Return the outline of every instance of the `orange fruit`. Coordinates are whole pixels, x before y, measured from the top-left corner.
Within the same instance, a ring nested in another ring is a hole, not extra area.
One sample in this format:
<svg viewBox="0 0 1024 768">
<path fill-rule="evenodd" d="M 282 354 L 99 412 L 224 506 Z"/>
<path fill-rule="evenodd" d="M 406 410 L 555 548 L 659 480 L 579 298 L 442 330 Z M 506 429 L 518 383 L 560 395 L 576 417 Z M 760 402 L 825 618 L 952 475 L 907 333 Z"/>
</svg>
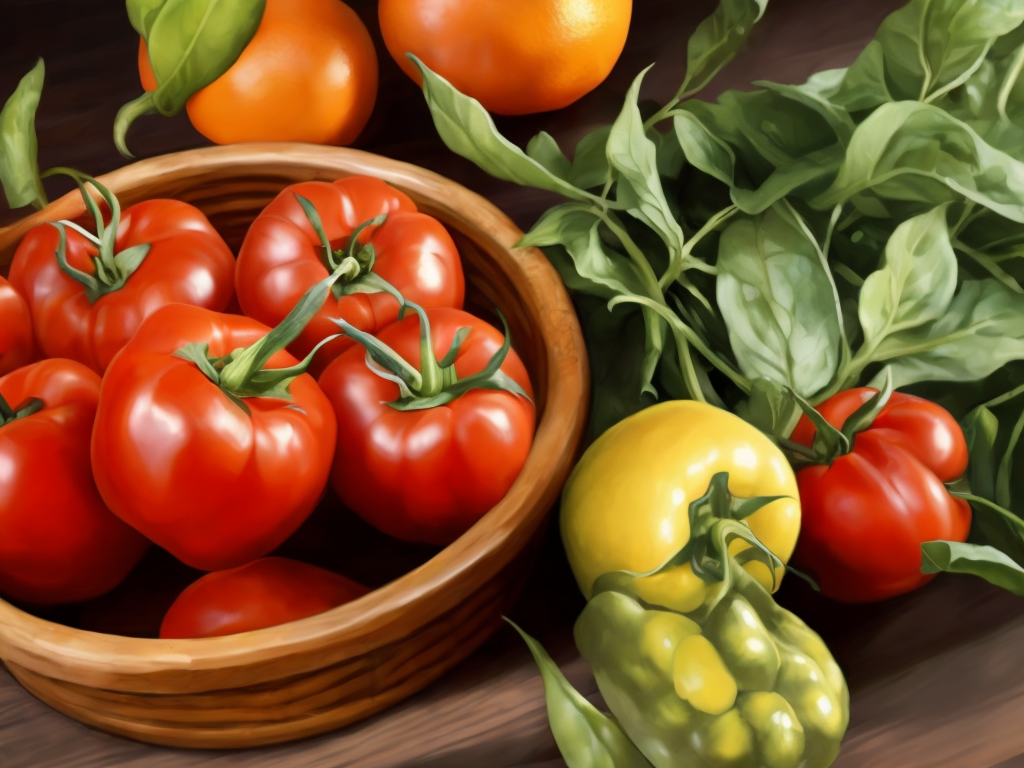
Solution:
<svg viewBox="0 0 1024 768">
<path fill-rule="evenodd" d="M 192 124 L 200 133 L 217 144 L 258 141 L 290 141 L 337 145 L 353 143 L 368 121 L 376 99 L 378 83 L 378 63 L 371 37 L 358 15 L 340 0 L 267 0 L 265 13 L 255 35 L 236 62 L 221 77 L 192 96 L 185 107 Z M 139 75 L 146 91 L 157 88 L 143 40 L 139 50 Z"/>
<path fill-rule="evenodd" d="M 631 18 L 632 0 L 380 0 L 377 12 L 386 47 L 403 70 L 419 84 L 419 72 L 405 54 L 411 52 L 460 91 L 479 100 L 489 111 L 508 116 L 555 110 L 567 106 L 595 88 L 607 77 L 623 50 Z"/>
</svg>

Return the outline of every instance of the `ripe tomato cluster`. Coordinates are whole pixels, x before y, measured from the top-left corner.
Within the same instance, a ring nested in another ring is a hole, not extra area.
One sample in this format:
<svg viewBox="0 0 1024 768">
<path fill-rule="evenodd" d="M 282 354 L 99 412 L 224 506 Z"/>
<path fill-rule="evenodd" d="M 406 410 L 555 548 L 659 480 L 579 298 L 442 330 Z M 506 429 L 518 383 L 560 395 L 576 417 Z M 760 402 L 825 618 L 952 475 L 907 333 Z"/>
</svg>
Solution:
<svg viewBox="0 0 1024 768">
<path fill-rule="evenodd" d="M 408 196 L 373 176 L 299 183 L 282 190 L 251 224 L 237 258 L 200 210 L 177 200 L 148 200 L 122 210 L 115 196 L 89 177 L 71 171 L 94 218 L 92 229 L 69 221 L 43 224 L 29 231 L 14 254 L 9 281 L 0 283 L 0 449 L 0 595 L 29 604 L 52 605 L 95 599 L 120 583 L 154 543 L 190 567 L 210 572 L 183 592 L 164 619 L 162 637 L 209 636 L 260 628 L 324 611 L 369 591 L 338 574 L 271 554 L 299 528 L 331 487 L 350 510 L 393 538 L 444 546 L 465 532 L 504 496 L 523 467 L 533 439 L 535 416 L 530 378 L 504 332 L 463 310 L 465 283 L 459 252 L 443 224 L 420 211 Z M 225 312 L 236 301 L 244 315 Z"/>
</svg>

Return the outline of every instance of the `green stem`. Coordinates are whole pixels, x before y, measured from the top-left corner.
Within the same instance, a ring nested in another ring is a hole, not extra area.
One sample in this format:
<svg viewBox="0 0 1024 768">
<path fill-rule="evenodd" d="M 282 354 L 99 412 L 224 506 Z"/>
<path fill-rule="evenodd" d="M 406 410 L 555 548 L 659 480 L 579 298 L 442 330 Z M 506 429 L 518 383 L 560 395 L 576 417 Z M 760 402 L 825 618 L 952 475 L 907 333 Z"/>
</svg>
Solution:
<svg viewBox="0 0 1024 768">
<path fill-rule="evenodd" d="M 30 398 L 21 403 L 17 407 L 12 408 L 1 394 L 0 397 L 0 428 L 19 419 L 24 418 L 40 411 L 44 408 L 44 404 L 42 400 L 38 398 Z"/>
<path fill-rule="evenodd" d="M 949 490 L 950 495 L 984 507 L 998 514 L 1018 529 L 1024 530 L 1024 520 L 1015 515 L 1001 506 L 987 499 L 973 494 Z"/>
<path fill-rule="evenodd" d="M 599 217 L 619 240 L 629 256 L 639 269 L 641 278 L 647 290 L 651 292 L 651 297 L 664 297 L 657 277 L 643 253 L 629 235 L 625 228 L 618 224 L 614 216 L 605 211 L 595 211 Z"/>
<path fill-rule="evenodd" d="M 4 397 L 0 393 L 0 423 L 5 423 L 14 416 L 14 410 L 9 405 Z"/>
<path fill-rule="evenodd" d="M 154 99 L 153 93 L 148 92 L 129 102 L 120 108 L 115 118 L 114 129 L 114 141 L 119 152 L 126 158 L 133 159 L 134 155 L 127 148 L 126 139 L 127 133 L 132 123 L 138 118 L 145 115 L 154 114 L 158 112 Z"/>
<path fill-rule="evenodd" d="M 684 269 L 690 267 L 712 274 L 717 274 L 717 269 L 699 260 L 690 258 L 692 251 L 701 240 L 734 215 L 738 210 L 737 206 L 731 205 L 713 215 L 704 225 L 685 245 L 680 257 L 675 266 L 668 269 L 659 282 L 659 287 L 663 290 L 677 280 Z"/>
</svg>

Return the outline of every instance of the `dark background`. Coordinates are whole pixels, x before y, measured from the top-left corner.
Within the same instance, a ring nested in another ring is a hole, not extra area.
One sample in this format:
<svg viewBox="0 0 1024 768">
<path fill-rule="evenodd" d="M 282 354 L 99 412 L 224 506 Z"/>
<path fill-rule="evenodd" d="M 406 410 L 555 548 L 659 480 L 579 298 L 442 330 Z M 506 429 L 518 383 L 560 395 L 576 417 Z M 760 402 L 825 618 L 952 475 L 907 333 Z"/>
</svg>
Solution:
<svg viewBox="0 0 1024 768">
<path fill-rule="evenodd" d="M 1024 663 L 1024 603 L 968 578 L 942 577 L 914 594 L 871 607 L 842 607 L 819 600 L 790 578 L 778 596 L 826 638 L 847 675 L 852 693 L 851 725 L 837 766 L 875 768 L 1024 766 Z M 366 722 L 307 742 L 236 753 L 193 752 L 144 746 L 96 732 L 48 709 L 0 670 L 0 768 L 236 766 L 491 768 L 563 766 L 548 729 L 540 679 L 520 640 L 504 630 L 453 673 L 399 707 Z M 41 166 L 68 165 L 96 176 L 126 164 L 112 144 L 112 121 L 120 105 L 141 93 L 136 66 L 137 38 L 117 0 L 0 0 L 0 98 L 6 98 L 40 55 L 47 61 L 47 79 L 37 121 Z M 747 49 L 702 96 L 762 79 L 798 83 L 817 70 L 848 65 L 899 0 L 772 0 Z M 496 120 L 500 131 L 522 147 L 539 129 L 553 134 L 567 152 L 593 127 L 614 120 L 631 79 L 648 64 L 658 63 L 645 80 L 642 97 L 663 101 L 673 94 L 684 73 L 685 41 L 697 22 L 714 8 L 714 0 L 635 0 L 629 39 L 622 57 L 607 82 L 575 104 L 556 113 Z M 375 2 L 351 1 L 376 39 L 382 81 L 373 117 L 355 147 L 436 170 L 488 197 L 525 229 L 555 200 L 552 196 L 496 181 L 448 151 L 438 139 L 419 89 L 397 69 L 379 38 Z M 570 630 L 581 605 L 553 525 L 533 576 L 513 616 L 544 643 L 572 681 L 585 695 L 596 697 L 594 682 L 573 647 Z M 147 117 L 136 122 L 129 145 L 140 158 L 207 145 L 183 113 L 175 118 Z M 0 202 L 0 225 L 16 221 L 24 212 L 10 211 Z M 68 190 L 69 181 L 53 180 L 50 195 Z"/>
</svg>

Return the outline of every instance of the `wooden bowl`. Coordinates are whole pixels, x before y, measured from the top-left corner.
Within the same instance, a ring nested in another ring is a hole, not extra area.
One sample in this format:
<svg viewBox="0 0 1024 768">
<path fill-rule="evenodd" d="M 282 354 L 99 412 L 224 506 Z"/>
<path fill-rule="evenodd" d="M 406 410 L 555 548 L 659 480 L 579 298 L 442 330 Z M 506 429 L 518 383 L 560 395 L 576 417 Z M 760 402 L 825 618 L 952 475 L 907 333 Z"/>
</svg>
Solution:
<svg viewBox="0 0 1024 768">
<path fill-rule="evenodd" d="M 465 535 L 418 567 L 354 602 L 307 619 L 259 631 L 211 639 L 158 640 L 92 632 L 41 619 L 0 600 L 0 659 L 25 688 L 59 711 L 101 730 L 156 744 L 202 748 L 236 748 L 288 741 L 326 732 L 383 710 L 426 686 L 476 649 L 501 625 L 500 616 L 511 607 L 523 582 L 546 518 L 579 450 L 587 408 L 588 376 L 584 344 L 573 308 L 559 276 L 538 250 L 511 248 L 522 233 L 485 199 L 429 171 L 359 151 L 297 144 L 254 144 L 195 150 L 141 161 L 100 178 L 127 205 L 152 197 L 173 197 L 199 206 L 236 251 L 250 222 L 285 185 L 306 179 L 332 180 L 351 174 L 375 175 L 409 194 L 421 209 L 445 223 L 460 249 L 467 280 L 467 306 L 500 308 L 510 324 L 514 344 L 532 376 L 539 416 L 535 441 L 523 471 L 504 499 Z M 22 235 L 41 222 L 82 217 L 84 208 L 76 191 L 0 232 L 0 265 L 8 264 Z"/>
</svg>

